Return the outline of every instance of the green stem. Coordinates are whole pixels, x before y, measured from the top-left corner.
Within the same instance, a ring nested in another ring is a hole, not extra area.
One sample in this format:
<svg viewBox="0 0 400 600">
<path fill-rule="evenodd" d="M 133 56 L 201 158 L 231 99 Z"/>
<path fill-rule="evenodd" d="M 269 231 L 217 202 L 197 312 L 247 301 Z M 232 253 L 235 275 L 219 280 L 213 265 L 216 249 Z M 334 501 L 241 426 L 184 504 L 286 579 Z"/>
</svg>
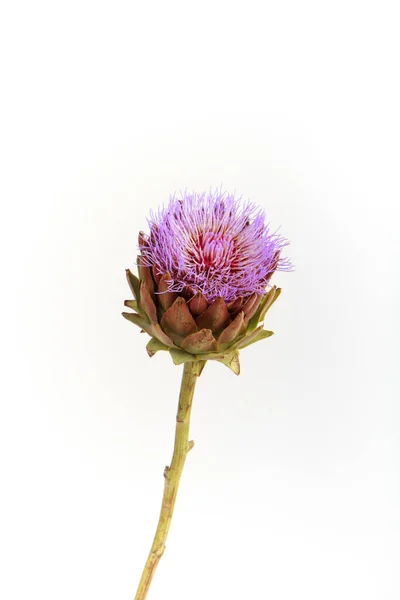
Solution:
<svg viewBox="0 0 400 600">
<path fill-rule="evenodd" d="M 188 439 L 189 435 L 190 417 L 196 379 L 199 374 L 199 364 L 194 362 L 187 362 L 184 366 L 176 423 L 175 443 L 171 465 L 166 467 L 164 472 L 165 484 L 160 516 L 154 540 L 145 566 L 142 575 L 136 595 L 134 600 L 145 600 L 155 571 L 165 549 L 165 545 L 172 518 L 180 480 L 183 470 L 187 454 L 195 443 Z"/>
</svg>

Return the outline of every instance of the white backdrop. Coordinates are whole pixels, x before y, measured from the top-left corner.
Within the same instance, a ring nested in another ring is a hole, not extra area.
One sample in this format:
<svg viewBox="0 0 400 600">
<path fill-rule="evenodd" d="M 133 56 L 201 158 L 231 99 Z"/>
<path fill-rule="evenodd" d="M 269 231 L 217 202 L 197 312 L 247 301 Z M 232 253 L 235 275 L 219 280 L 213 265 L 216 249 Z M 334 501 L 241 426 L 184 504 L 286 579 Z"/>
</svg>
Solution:
<svg viewBox="0 0 400 600">
<path fill-rule="evenodd" d="M 138 229 L 145 229 L 149 210 L 168 200 L 170 193 L 186 187 L 199 191 L 221 185 L 264 207 L 270 219 L 292 243 L 288 250 L 297 268 L 293 274 L 278 273 L 274 279 L 284 290 L 266 322 L 276 335 L 241 353 L 242 373 L 238 379 L 221 365 L 208 364 L 198 383 L 191 432 L 196 445 L 188 457 L 168 543 L 148 600 L 258 599 L 275 600 L 394 600 L 399 598 L 399 410 L 395 390 L 399 289 L 397 226 L 399 149 L 398 26 L 394 2 L 319 1 L 245 2 L 80 2 L 13 2 L 3 9 L 1 28 L 3 88 L 2 99 L 2 299 L 1 498 L 1 597 L 5 600 L 132 600 L 156 525 L 163 486 L 162 471 L 171 458 L 175 413 L 181 373 L 164 353 L 148 359 L 143 335 L 120 316 L 128 290 L 123 269 L 134 266 Z"/>
</svg>

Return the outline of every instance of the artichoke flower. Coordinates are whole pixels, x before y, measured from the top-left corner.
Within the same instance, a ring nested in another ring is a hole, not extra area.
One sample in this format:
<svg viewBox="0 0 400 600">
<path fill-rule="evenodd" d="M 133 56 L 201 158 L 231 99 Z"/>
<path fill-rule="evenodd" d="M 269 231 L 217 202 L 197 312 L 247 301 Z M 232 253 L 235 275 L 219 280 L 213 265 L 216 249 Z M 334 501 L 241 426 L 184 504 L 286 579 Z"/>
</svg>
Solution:
<svg viewBox="0 0 400 600">
<path fill-rule="evenodd" d="M 151 358 L 160 349 L 169 352 L 175 364 L 184 364 L 176 420 L 174 449 L 171 464 L 164 469 L 164 491 L 160 515 L 155 535 L 138 587 L 135 600 L 146 600 L 155 571 L 165 548 L 181 477 L 188 452 L 193 448 L 194 442 L 189 439 L 190 416 L 196 382 L 208 360 L 216 360 L 226 365 L 237 375 L 240 371 L 238 351 L 273 334 L 263 326 L 266 314 L 281 292 L 280 288 L 270 285 L 269 281 L 276 270 L 291 270 L 290 260 L 281 257 L 281 251 L 289 243 L 275 232 L 271 232 L 263 212 L 249 202 L 243 204 L 233 195 L 216 191 L 205 194 L 185 193 L 178 197 L 171 197 L 169 204 L 150 216 L 148 235 L 140 231 L 138 245 L 140 254 L 137 259 L 138 277 L 127 269 L 127 279 L 134 297 L 124 304 L 135 312 L 122 312 L 124 317 L 136 325 L 151 338 L 147 345 L 147 351 Z"/>
<path fill-rule="evenodd" d="M 263 326 L 266 314 L 281 292 L 280 288 L 268 284 L 275 270 L 290 270 L 290 262 L 281 256 L 281 250 L 289 243 L 275 232 L 271 232 L 263 213 L 249 202 L 244 205 L 233 195 L 216 191 L 205 194 L 185 193 L 180 197 L 172 196 L 169 204 L 149 219 L 150 235 L 140 232 L 138 244 L 140 253 L 137 259 L 138 277 L 128 269 L 126 274 L 134 299 L 126 300 L 124 305 L 136 312 L 122 312 L 125 318 L 151 336 L 146 348 L 150 358 L 159 350 L 168 351 L 176 365 L 196 361 L 200 373 L 208 360 L 216 360 L 226 365 L 236 374 L 240 373 L 239 350 L 274 334 Z"/>
</svg>

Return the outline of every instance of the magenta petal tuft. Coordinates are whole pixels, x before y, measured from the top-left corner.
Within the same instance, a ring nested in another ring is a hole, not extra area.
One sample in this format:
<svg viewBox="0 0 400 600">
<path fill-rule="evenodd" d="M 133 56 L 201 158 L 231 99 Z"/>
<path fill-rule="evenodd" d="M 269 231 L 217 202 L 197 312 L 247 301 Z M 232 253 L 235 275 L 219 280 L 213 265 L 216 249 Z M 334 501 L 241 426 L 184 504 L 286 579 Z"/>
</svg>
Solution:
<svg viewBox="0 0 400 600">
<path fill-rule="evenodd" d="M 158 273 L 170 272 L 171 280 L 169 291 L 181 293 L 186 289 L 201 293 L 209 304 L 221 296 L 228 304 L 240 297 L 247 298 L 254 293 L 263 295 L 270 279 L 275 270 L 290 270 L 291 266 L 289 260 L 281 257 L 281 251 L 289 242 L 275 232 L 271 232 L 263 212 L 250 202 L 242 203 L 232 194 L 216 191 L 202 194 L 184 192 L 181 196 L 173 196 L 167 206 L 162 208 L 149 219 L 150 233 L 146 238 L 142 233 L 139 239 L 142 264 L 157 270 Z"/>
</svg>

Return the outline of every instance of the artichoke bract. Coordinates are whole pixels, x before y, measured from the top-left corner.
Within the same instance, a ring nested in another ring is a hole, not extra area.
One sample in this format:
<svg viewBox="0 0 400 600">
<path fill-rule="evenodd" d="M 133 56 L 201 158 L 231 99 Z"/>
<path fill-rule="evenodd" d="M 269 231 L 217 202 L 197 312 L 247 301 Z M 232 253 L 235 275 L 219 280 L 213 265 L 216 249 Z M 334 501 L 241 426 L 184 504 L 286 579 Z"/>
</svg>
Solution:
<svg viewBox="0 0 400 600">
<path fill-rule="evenodd" d="M 125 305 L 135 312 L 122 312 L 123 316 L 152 337 L 146 347 L 150 356 L 161 350 L 169 352 L 175 364 L 198 361 L 200 373 L 207 360 L 216 360 L 226 365 L 236 374 L 240 373 L 239 350 L 274 334 L 263 326 L 267 312 L 281 293 L 281 289 L 268 283 L 275 270 L 290 270 L 290 262 L 281 256 L 282 248 L 289 243 L 275 232 L 271 233 L 263 213 L 250 203 L 243 205 L 234 196 L 218 191 L 214 193 L 188 194 L 171 198 L 169 204 L 149 219 L 150 235 L 140 232 L 138 245 L 140 253 L 137 259 L 138 277 L 127 269 L 127 279 L 134 298 L 125 301 Z"/>
</svg>

